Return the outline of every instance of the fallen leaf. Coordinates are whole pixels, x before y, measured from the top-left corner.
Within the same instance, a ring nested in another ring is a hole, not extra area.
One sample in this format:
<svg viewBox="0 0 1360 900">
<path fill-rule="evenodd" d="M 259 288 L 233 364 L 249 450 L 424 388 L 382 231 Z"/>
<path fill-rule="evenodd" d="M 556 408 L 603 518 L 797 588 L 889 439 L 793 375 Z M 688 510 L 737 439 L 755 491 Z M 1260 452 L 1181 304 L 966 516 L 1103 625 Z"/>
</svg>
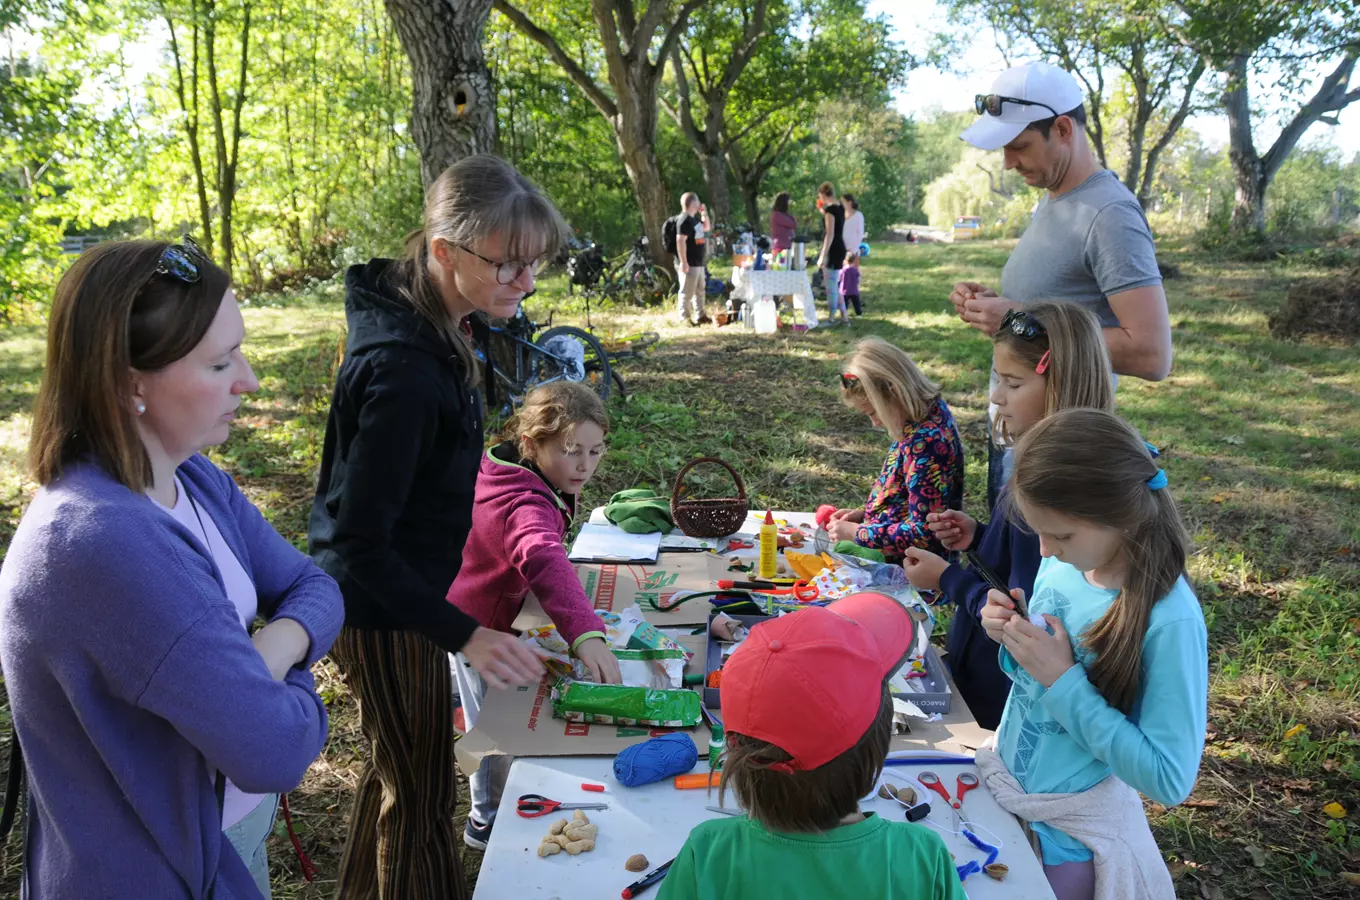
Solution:
<svg viewBox="0 0 1360 900">
<path fill-rule="evenodd" d="M 1338 802 L 1334 801 L 1323 806 L 1322 811 L 1331 818 L 1336 819 L 1341 819 L 1346 817 L 1348 810 Z"/>
<path fill-rule="evenodd" d="M 1219 801 L 1212 799 L 1193 799 L 1185 801 L 1182 805 L 1186 807 L 1195 808 L 1207 808 L 1211 809 L 1219 806 Z"/>
<path fill-rule="evenodd" d="M 1211 482 L 1213 477 L 1205 475 L 1207 476 L 1201 476 L 1200 481 L 1203 482 Z"/>
<path fill-rule="evenodd" d="M 1296 725 L 1287 730 L 1283 736 L 1285 740 L 1291 739 L 1301 733 L 1306 732 L 1306 727 L 1302 724 L 1296 724 Z"/>
<path fill-rule="evenodd" d="M 1210 498 L 1212 503 L 1220 504 L 1224 502 L 1228 499 L 1228 495 L 1225 493 L 1219 493 L 1214 495 Z"/>
<path fill-rule="evenodd" d="M 1345 872 L 1341 872 L 1340 875 L 1341 880 L 1352 885 L 1360 885 L 1360 873 Z"/>
<path fill-rule="evenodd" d="M 1240 445 L 1244 443 L 1244 439 L 1242 437 L 1235 435 L 1231 435 L 1224 438 L 1222 442 L 1233 445 Z"/>
<path fill-rule="evenodd" d="M 1214 884 L 1202 880 L 1199 884 L 1199 890 L 1200 896 L 1206 900 L 1225 900 L 1225 896 L 1221 888 Z"/>
<path fill-rule="evenodd" d="M 1247 845 L 1244 849 L 1251 858 L 1253 866 L 1257 868 L 1263 868 L 1266 863 L 1265 852 L 1260 848 L 1254 845 Z"/>
<path fill-rule="evenodd" d="M 1352 548 L 1348 546 L 1345 546 L 1338 548 L 1338 553 L 1341 555 L 1350 555 L 1352 552 Z"/>
<path fill-rule="evenodd" d="M 1168 871 L 1173 881 L 1178 881 L 1186 874 L 1189 868 L 1185 862 L 1177 860 L 1167 863 Z"/>
<path fill-rule="evenodd" d="M 1337 769 L 1338 765 L 1336 761 L 1330 758 L 1323 760 L 1322 765 L 1324 771 L 1333 772 Z"/>
</svg>

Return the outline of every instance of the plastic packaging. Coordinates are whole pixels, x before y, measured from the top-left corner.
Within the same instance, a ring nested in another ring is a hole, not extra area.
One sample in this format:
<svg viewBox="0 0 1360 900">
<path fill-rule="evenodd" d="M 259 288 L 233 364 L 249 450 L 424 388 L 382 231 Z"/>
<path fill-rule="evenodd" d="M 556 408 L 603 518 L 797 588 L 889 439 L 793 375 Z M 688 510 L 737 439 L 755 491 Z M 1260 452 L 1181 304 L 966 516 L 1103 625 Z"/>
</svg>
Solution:
<svg viewBox="0 0 1360 900">
<path fill-rule="evenodd" d="M 551 700 L 554 715 L 569 721 L 589 723 L 667 727 L 691 727 L 700 721 L 702 704 L 698 693 L 687 689 L 669 689 L 663 690 L 591 683 L 560 679 L 554 687 Z"/>
<path fill-rule="evenodd" d="M 756 333 L 761 334 L 774 334 L 778 329 L 777 307 L 772 298 L 765 296 L 757 300 L 754 305 L 753 322 Z"/>
</svg>

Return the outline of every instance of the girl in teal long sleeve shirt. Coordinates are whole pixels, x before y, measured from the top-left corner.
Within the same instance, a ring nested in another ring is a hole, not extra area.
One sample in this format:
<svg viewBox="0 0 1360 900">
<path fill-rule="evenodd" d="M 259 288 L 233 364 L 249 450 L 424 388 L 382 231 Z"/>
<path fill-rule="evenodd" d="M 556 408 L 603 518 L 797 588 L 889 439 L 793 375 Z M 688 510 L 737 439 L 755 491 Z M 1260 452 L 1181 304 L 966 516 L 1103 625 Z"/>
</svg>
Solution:
<svg viewBox="0 0 1360 900">
<path fill-rule="evenodd" d="M 1207 712 L 1207 633 L 1200 605 L 1184 576 L 1188 539 L 1162 472 L 1136 431 L 1112 414 L 1080 408 L 1055 414 L 1031 430 L 1017 446 L 1012 490 L 1025 521 L 1039 534 L 1042 560 L 1027 620 L 1014 612 L 1014 600 L 992 590 L 982 616 L 987 633 L 1001 644 L 1000 663 L 1014 683 L 998 732 L 997 750 L 1011 773 L 1029 794 L 1070 794 L 1089 790 L 1112 775 L 1168 807 L 1186 800 L 1193 788 L 1203 748 Z M 1059 900 L 1090 899 L 1096 886 L 1091 850 L 1049 823 L 1035 822 L 1046 872 Z"/>
</svg>

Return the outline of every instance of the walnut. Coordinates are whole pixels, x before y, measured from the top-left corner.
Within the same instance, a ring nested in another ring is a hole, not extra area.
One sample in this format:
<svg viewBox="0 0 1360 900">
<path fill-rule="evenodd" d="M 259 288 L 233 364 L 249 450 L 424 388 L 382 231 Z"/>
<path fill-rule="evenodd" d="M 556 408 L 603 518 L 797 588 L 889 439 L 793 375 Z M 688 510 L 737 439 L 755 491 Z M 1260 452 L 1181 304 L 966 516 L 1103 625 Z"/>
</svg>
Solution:
<svg viewBox="0 0 1360 900">
<path fill-rule="evenodd" d="M 917 795 L 913 788 L 908 786 L 903 788 L 896 792 L 896 798 L 902 803 L 908 807 L 912 807 L 916 805 L 917 799 Z"/>
<path fill-rule="evenodd" d="M 880 798 L 892 800 L 898 793 L 898 789 L 890 783 L 884 783 L 878 790 L 877 794 Z"/>
<path fill-rule="evenodd" d="M 998 881 L 1004 881 L 1008 874 L 1009 870 L 1007 865 L 999 863 L 994 863 L 984 867 L 985 874 Z"/>
<path fill-rule="evenodd" d="M 643 872 L 647 870 L 650 864 L 646 856 L 642 854 L 634 854 L 628 858 L 624 867 L 631 872 Z"/>
</svg>

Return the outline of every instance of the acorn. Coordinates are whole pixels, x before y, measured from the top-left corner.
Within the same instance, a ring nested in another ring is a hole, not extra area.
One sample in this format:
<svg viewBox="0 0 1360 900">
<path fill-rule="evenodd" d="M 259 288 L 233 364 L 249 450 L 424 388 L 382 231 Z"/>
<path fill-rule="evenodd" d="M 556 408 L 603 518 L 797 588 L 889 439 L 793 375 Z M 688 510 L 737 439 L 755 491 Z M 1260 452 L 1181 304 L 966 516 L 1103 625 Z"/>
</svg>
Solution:
<svg viewBox="0 0 1360 900">
<path fill-rule="evenodd" d="M 988 876 L 1000 882 L 1005 880 L 1009 872 L 1008 866 L 1000 863 L 994 863 L 984 867 L 984 873 Z"/>
</svg>

